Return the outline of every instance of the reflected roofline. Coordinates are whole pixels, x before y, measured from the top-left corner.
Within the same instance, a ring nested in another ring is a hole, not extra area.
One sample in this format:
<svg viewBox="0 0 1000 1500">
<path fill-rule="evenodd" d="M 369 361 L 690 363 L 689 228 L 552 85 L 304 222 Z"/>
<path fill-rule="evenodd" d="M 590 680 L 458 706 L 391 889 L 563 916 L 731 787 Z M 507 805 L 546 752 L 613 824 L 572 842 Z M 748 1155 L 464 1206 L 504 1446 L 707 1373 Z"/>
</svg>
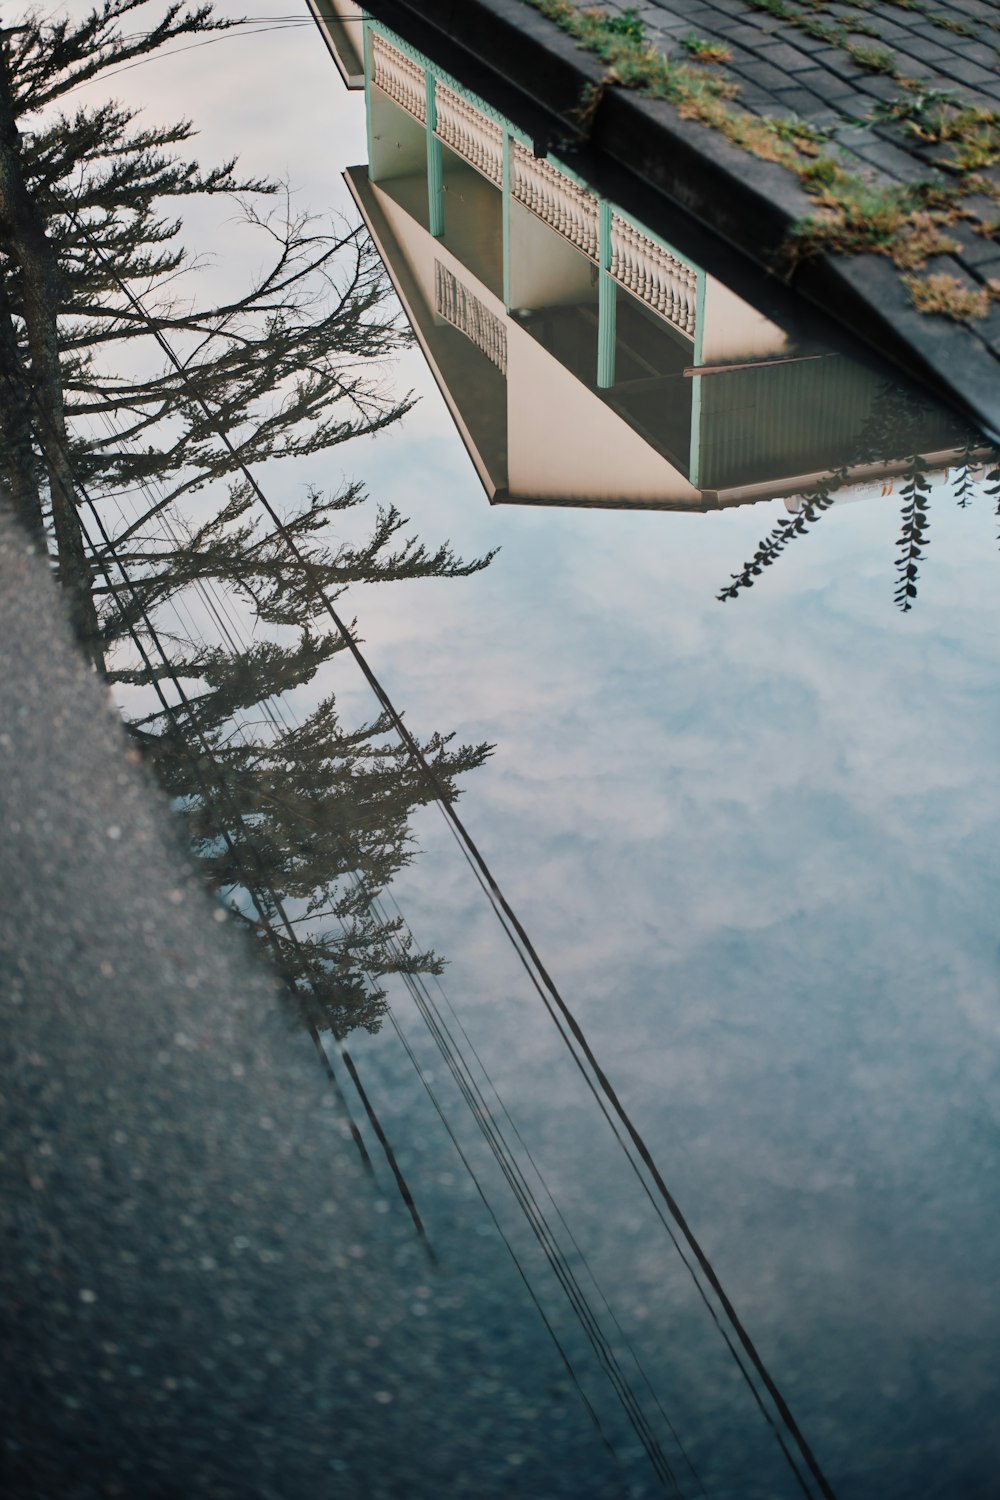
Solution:
<svg viewBox="0 0 1000 1500">
<path fill-rule="evenodd" d="M 355 92 L 364 88 L 364 55 L 362 37 L 362 9 L 352 0 L 307 0 L 310 11 L 347 88 Z"/>
<path fill-rule="evenodd" d="M 797 497 L 801 491 L 814 488 L 830 477 L 830 470 L 818 470 L 781 482 L 766 482 L 719 490 L 703 490 L 701 503 L 666 499 L 654 500 L 644 498 L 596 499 L 591 497 L 510 495 L 506 489 L 498 488 L 490 498 L 490 504 L 583 508 L 613 510 L 621 509 L 666 511 L 689 514 L 708 513 L 749 504 L 762 504 L 773 500 Z M 888 482 L 909 472 L 910 458 L 895 461 L 853 465 L 849 468 L 850 482 L 834 494 L 834 503 L 849 501 L 853 489 L 869 483 Z M 921 455 L 930 478 L 941 479 L 957 461 L 966 459 L 966 450 L 952 447 L 931 451 Z M 992 449 L 984 442 L 982 446 L 968 450 L 969 463 L 985 463 L 991 459 Z"/>
<path fill-rule="evenodd" d="M 342 176 L 370 234 L 426 362 L 440 391 L 460 437 L 469 454 L 490 503 L 508 499 L 506 485 L 501 485 L 490 472 L 483 456 L 475 443 L 424 334 L 415 310 L 415 292 L 409 272 L 401 258 L 392 256 L 386 248 L 391 232 L 378 207 L 369 179 L 367 165 L 348 167 Z"/>
<path fill-rule="evenodd" d="M 557 495 L 511 494 L 505 482 L 492 474 L 466 423 L 460 406 L 440 368 L 415 310 L 420 297 L 402 255 L 391 253 L 395 238 L 380 208 L 365 165 L 356 165 L 343 172 L 344 181 L 367 227 L 423 355 L 491 505 L 651 510 L 696 514 L 793 497 L 828 478 L 831 470 L 823 469 L 722 489 L 703 489 L 699 500 Z M 852 487 L 880 480 L 890 480 L 907 471 L 908 459 L 850 465 L 851 482 L 840 492 L 839 499 L 846 499 Z M 922 455 L 931 473 L 940 476 L 965 452 L 962 448 L 950 447 L 930 451 Z M 987 445 L 969 452 L 970 459 L 985 459 L 990 455 Z"/>
</svg>

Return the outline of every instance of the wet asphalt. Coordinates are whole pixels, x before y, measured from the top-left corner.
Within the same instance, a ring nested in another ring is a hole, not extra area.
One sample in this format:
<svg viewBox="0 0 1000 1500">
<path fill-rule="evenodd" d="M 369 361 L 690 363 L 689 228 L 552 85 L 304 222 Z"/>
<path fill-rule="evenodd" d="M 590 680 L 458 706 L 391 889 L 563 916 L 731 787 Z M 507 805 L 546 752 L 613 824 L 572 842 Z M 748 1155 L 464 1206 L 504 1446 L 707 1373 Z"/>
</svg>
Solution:
<svg viewBox="0 0 1000 1500">
<path fill-rule="evenodd" d="M 0 1288 L 6 1312 L 0 1363 L 0 1406 L 4 1412 L 1 1490 L 6 1497 L 170 1497 L 622 1494 L 618 1484 L 585 1457 L 593 1437 L 575 1406 L 548 1402 L 527 1358 L 516 1388 L 491 1366 L 490 1344 L 474 1302 L 429 1263 L 403 1216 L 387 1214 L 353 1144 L 308 1036 L 292 1024 L 275 978 L 202 884 L 179 844 L 168 810 L 129 745 L 106 689 L 69 640 L 54 585 L 13 524 L 0 513 L 0 632 L 3 680 L 0 749 L 2 1071 Z M 558 1460 L 568 1452 L 581 1456 L 576 1477 Z"/>
</svg>

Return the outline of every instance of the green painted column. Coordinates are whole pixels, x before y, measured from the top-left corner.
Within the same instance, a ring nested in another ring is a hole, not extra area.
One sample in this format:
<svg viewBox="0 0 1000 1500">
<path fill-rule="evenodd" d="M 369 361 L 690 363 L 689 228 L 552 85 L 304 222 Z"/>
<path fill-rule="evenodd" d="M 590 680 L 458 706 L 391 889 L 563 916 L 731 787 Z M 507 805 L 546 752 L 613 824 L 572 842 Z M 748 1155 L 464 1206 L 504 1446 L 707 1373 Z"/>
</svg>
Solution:
<svg viewBox="0 0 1000 1500">
<path fill-rule="evenodd" d="M 435 79 L 431 71 L 425 71 L 426 103 L 428 217 L 429 232 L 436 237 L 444 237 L 444 206 L 442 145 L 433 132 L 437 129 Z"/>
<path fill-rule="evenodd" d="M 505 308 L 509 312 L 511 308 L 510 277 L 510 139 L 508 131 L 504 128 L 502 139 L 502 222 L 503 279 L 502 294 Z"/>
<path fill-rule="evenodd" d="M 689 468 L 689 481 L 693 485 L 699 488 L 701 475 L 701 391 L 702 377 L 697 375 L 692 378 L 691 422 Z M 694 364 L 699 367 L 703 361 L 704 314 L 706 286 L 706 272 L 699 268 L 697 274 L 695 321 Z"/>
<path fill-rule="evenodd" d="M 689 467 L 689 482 L 696 487 L 700 487 L 701 451 L 701 388 L 702 376 L 696 375 L 691 378 L 691 425 Z"/>
<path fill-rule="evenodd" d="M 611 232 L 612 212 L 610 203 L 601 199 L 599 207 L 599 254 L 597 387 L 602 390 L 614 385 L 615 373 L 616 317 L 617 289 L 610 273 L 611 261 Z"/>
<path fill-rule="evenodd" d="M 375 182 L 377 178 L 374 162 L 371 84 L 372 77 L 371 44 L 371 35 L 368 17 L 364 16 L 362 20 L 362 30 L 364 73 L 364 83 L 369 180 Z"/>
</svg>

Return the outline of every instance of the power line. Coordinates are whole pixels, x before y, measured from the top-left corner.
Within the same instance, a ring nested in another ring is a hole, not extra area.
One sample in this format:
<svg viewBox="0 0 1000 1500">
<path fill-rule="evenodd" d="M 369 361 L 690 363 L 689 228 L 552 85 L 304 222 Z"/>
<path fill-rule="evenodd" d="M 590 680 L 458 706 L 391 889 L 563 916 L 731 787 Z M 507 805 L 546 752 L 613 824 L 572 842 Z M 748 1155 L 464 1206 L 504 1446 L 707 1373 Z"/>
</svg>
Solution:
<svg viewBox="0 0 1000 1500">
<path fill-rule="evenodd" d="M 581 1384 L 561 1342 L 530 1283 L 518 1257 L 457 1138 L 435 1093 L 394 1014 L 390 1010 L 390 1020 L 458 1155 L 473 1181 L 480 1198 L 511 1258 L 561 1358 L 565 1368 L 606 1448 L 617 1460 L 617 1455 L 604 1430 L 597 1413 Z"/>
<path fill-rule="evenodd" d="M 526 1142 L 440 982 L 435 980 L 437 987 L 512 1132 L 529 1163 L 571 1244 L 624 1343 L 650 1395 L 679 1449 L 701 1494 L 705 1494 L 704 1486 L 686 1451 L 678 1433 L 662 1405 L 638 1357 L 597 1280 L 584 1253 L 556 1201 L 534 1156 Z M 437 1019 L 432 1034 L 436 1040 L 439 1029 L 447 1039 L 447 1046 L 437 1043 L 446 1061 L 451 1067 L 447 1054 L 449 1049 L 459 1058 L 480 1105 L 472 1111 L 478 1120 L 481 1109 L 498 1137 L 503 1142 L 503 1132 L 474 1078 L 471 1067 L 462 1057 L 462 1049 L 443 1020 L 422 975 L 411 975 L 412 986 L 421 993 L 422 999 L 412 996 L 421 1014 L 425 1005 Z M 525 1180 L 525 1189 L 531 1196 L 535 1212 L 545 1219 Z M 402 914 L 390 890 L 387 895 L 402 919 Z M 504 1143 L 511 1160 L 515 1160 L 513 1149 Z M 550 1231 L 554 1245 L 559 1245 L 554 1232 Z"/>
<path fill-rule="evenodd" d="M 599 1324 L 562 1251 L 497 1124 L 467 1064 L 456 1064 L 456 1056 L 462 1056 L 419 975 L 407 972 L 405 962 L 400 962 L 400 972 L 474 1116 L 490 1146 L 520 1206 L 545 1253 L 583 1328 L 599 1361 L 603 1366 L 659 1477 L 677 1490 L 676 1481 L 632 1392 L 611 1347 L 601 1332 Z M 195 579 L 194 588 L 203 598 L 234 652 L 240 631 L 224 600 L 220 599 L 221 611 L 214 606 L 217 589 L 210 589 L 207 580 Z M 276 700 L 262 704 L 264 711 L 276 732 L 289 732 L 295 714 Z M 164 510 L 157 516 L 157 528 L 162 536 L 180 546 L 169 511 Z M 377 1133 L 381 1130 L 367 1103 L 367 1099 L 348 1054 L 346 1065 L 354 1080 Z M 683 1446 L 636 1359 L 637 1366 L 683 1454 Z M 537 1167 L 498 1095 L 498 1101 L 540 1179 Z M 375 897 L 368 904 L 388 932 L 389 922 Z M 108 413 L 104 418 L 106 429 L 119 436 Z M 560 1219 L 578 1252 L 582 1254 L 560 1213 Z M 145 485 L 147 502 L 154 499 L 151 485 Z M 178 596 L 173 595 L 170 602 L 175 611 L 180 607 Z M 621 1332 L 607 1299 L 603 1298 L 605 1306 Z M 193 620 L 189 618 L 189 629 L 194 630 Z M 360 877 L 355 877 L 356 886 L 360 889 Z"/>
<path fill-rule="evenodd" d="M 263 885 L 287 932 L 291 947 L 298 948 L 300 943 L 279 896 L 269 884 L 260 856 L 224 778 L 216 767 L 212 751 L 201 730 L 198 719 L 136 589 L 119 558 L 93 499 L 76 471 L 71 454 L 64 447 L 64 456 L 72 471 L 75 486 L 90 509 L 102 537 L 105 550 L 129 588 L 150 637 L 202 747 L 206 759 L 217 775 L 217 782 L 243 832 L 244 843 L 264 876 Z M 433 1261 L 434 1254 L 412 1195 L 399 1167 L 395 1154 L 363 1087 L 355 1065 L 339 1038 L 338 1048 L 385 1155 L 399 1191 L 425 1249 Z M 347 1119 L 351 1135 L 368 1170 L 373 1171 L 371 1159 L 347 1103 L 313 1018 L 306 1013 L 302 1015 L 314 1046 Z M 238 851 L 224 822 L 220 822 L 219 829 L 259 917 L 260 927 L 282 964 L 281 937 L 275 930 L 257 894 L 253 880 L 248 878 Z M 165 713 L 176 724 L 175 714 L 160 686 L 157 674 L 135 628 L 128 629 L 147 671 L 151 683 Z M 188 753 L 206 806 L 211 807 L 211 798 L 198 758 L 192 755 L 182 731 L 177 735 Z M 33 387 L 29 387 L 33 404 L 52 441 L 62 446 L 61 438 L 41 406 Z M 98 554 L 78 507 L 77 514 L 82 534 L 93 558 Z M 105 569 L 109 585 L 122 618 L 126 617 L 117 591 Z M 11 373 L 1 370 L 10 389 L 14 389 Z M 315 983 L 309 975 L 309 982 L 315 993 Z"/>
<path fill-rule="evenodd" d="M 88 78 L 83 79 L 64 91 L 64 96 L 90 84 L 145 65 L 186 52 L 232 39 L 226 33 L 176 47 L 166 46 L 157 53 L 116 67 L 104 69 Z M 240 37 L 294 29 L 303 26 L 312 26 L 312 17 L 289 17 L 285 18 L 275 18 L 276 24 L 256 25 L 257 17 L 246 23 L 237 23 L 227 29 Z"/>
<path fill-rule="evenodd" d="M 834 1500 L 833 1492 L 797 1422 L 726 1293 L 714 1269 L 663 1178 L 643 1138 L 600 1065 L 586 1037 L 569 1008 L 433 770 L 317 578 L 314 566 L 278 515 L 208 404 L 194 391 L 192 398 L 220 439 L 281 538 L 300 565 L 309 586 L 333 622 L 414 762 L 427 780 L 433 796 L 535 988 L 596 1097 L 599 1089 L 612 1113 L 618 1118 L 639 1159 L 634 1159 L 616 1129 L 615 1135 L 652 1202 L 655 1198 L 639 1167 L 644 1167 L 666 1212 L 673 1220 L 718 1301 L 730 1326 L 775 1406 L 779 1416 L 824 1498 Z M 188 374 L 164 334 L 111 265 L 109 274 L 150 331 L 184 384 L 190 385 Z M 782 1451 L 805 1494 L 810 1493 L 805 1480 L 764 1405 L 760 1395 L 716 1316 L 716 1322 L 760 1409 L 769 1420 Z M 108 266 L 109 260 L 71 209 L 68 214 L 99 259 Z M 691 1265 L 685 1261 L 706 1306 L 715 1313 Z M 679 1252 L 680 1247 L 661 1208 L 657 1212 Z M 594 1076 L 589 1079 L 584 1060 Z"/>
<path fill-rule="evenodd" d="M 222 441 L 287 546 L 303 568 L 305 576 L 391 720 L 411 756 L 426 777 L 439 806 L 467 860 L 477 876 L 532 982 L 552 1015 L 558 1011 L 593 1072 L 602 1093 L 621 1122 L 659 1194 L 720 1303 L 743 1348 L 767 1390 L 824 1498 L 834 1500 L 833 1492 L 785 1400 L 739 1318 L 716 1273 L 660 1173 L 645 1142 L 606 1076 L 583 1032 L 541 960 L 521 922 L 508 903 L 482 855 L 407 727 L 314 573 L 313 567 L 279 517 L 207 403 L 195 393 L 193 399 Z M 178 374 L 187 383 L 186 372 L 171 345 L 137 298 L 111 267 L 111 275 L 135 311 L 141 316 Z M 98 257 L 107 265 L 107 258 L 73 212 L 69 214 Z M 779 1442 L 805 1493 L 809 1492 L 776 1429 Z M 744 1377 L 753 1390 L 753 1383 L 744 1369 Z M 635 1161 L 632 1168 L 641 1176 Z"/>
<path fill-rule="evenodd" d="M 676 1494 L 680 1493 L 675 1476 L 624 1374 L 618 1361 L 552 1232 L 522 1172 L 468 1071 L 459 1063 L 450 1039 L 430 1007 L 426 1006 L 415 983 L 409 986 L 414 1001 L 513 1194 L 582 1327 L 659 1479 Z"/>
</svg>

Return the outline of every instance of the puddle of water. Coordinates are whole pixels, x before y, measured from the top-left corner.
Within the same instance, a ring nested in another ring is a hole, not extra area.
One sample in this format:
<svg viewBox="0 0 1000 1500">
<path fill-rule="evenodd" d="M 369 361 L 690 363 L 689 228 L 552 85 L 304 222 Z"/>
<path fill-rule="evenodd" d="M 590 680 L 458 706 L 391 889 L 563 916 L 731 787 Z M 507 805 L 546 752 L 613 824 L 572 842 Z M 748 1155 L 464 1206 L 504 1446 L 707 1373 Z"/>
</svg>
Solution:
<svg viewBox="0 0 1000 1500">
<path fill-rule="evenodd" d="M 418 413 L 363 451 L 367 482 L 426 539 L 457 536 L 468 560 L 501 549 L 485 571 L 352 588 L 336 610 L 357 617 L 374 684 L 345 653 L 278 659 L 246 605 L 194 590 L 182 602 L 185 631 L 227 647 L 193 740 L 174 711 L 163 775 L 216 878 L 294 976 L 304 1017 L 341 1078 L 391 1217 L 420 1219 L 448 1289 L 475 1312 L 498 1392 L 558 1388 L 578 1414 L 541 1484 L 546 1494 L 988 1496 L 997 1470 L 996 1377 L 1000 1004 L 995 923 L 996 547 L 983 449 L 959 422 L 760 280 L 722 274 L 728 259 L 678 218 L 650 223 L 589 187 L 386 33 L 372 30 L 371 172 L 353 166 L 346 180 L 391 274 L 435 381 Z M 394 707 L 434 768 L 433 779 L 400 741 Z M 122 694 L 131 715 L 159 709 L 145 686 Z M 485 1453 L 481 1493 L 530 1493 L 500 1485 Z M 460 824 L 442 815 L 438 794 L 455 786 Z"/>
</svg>

